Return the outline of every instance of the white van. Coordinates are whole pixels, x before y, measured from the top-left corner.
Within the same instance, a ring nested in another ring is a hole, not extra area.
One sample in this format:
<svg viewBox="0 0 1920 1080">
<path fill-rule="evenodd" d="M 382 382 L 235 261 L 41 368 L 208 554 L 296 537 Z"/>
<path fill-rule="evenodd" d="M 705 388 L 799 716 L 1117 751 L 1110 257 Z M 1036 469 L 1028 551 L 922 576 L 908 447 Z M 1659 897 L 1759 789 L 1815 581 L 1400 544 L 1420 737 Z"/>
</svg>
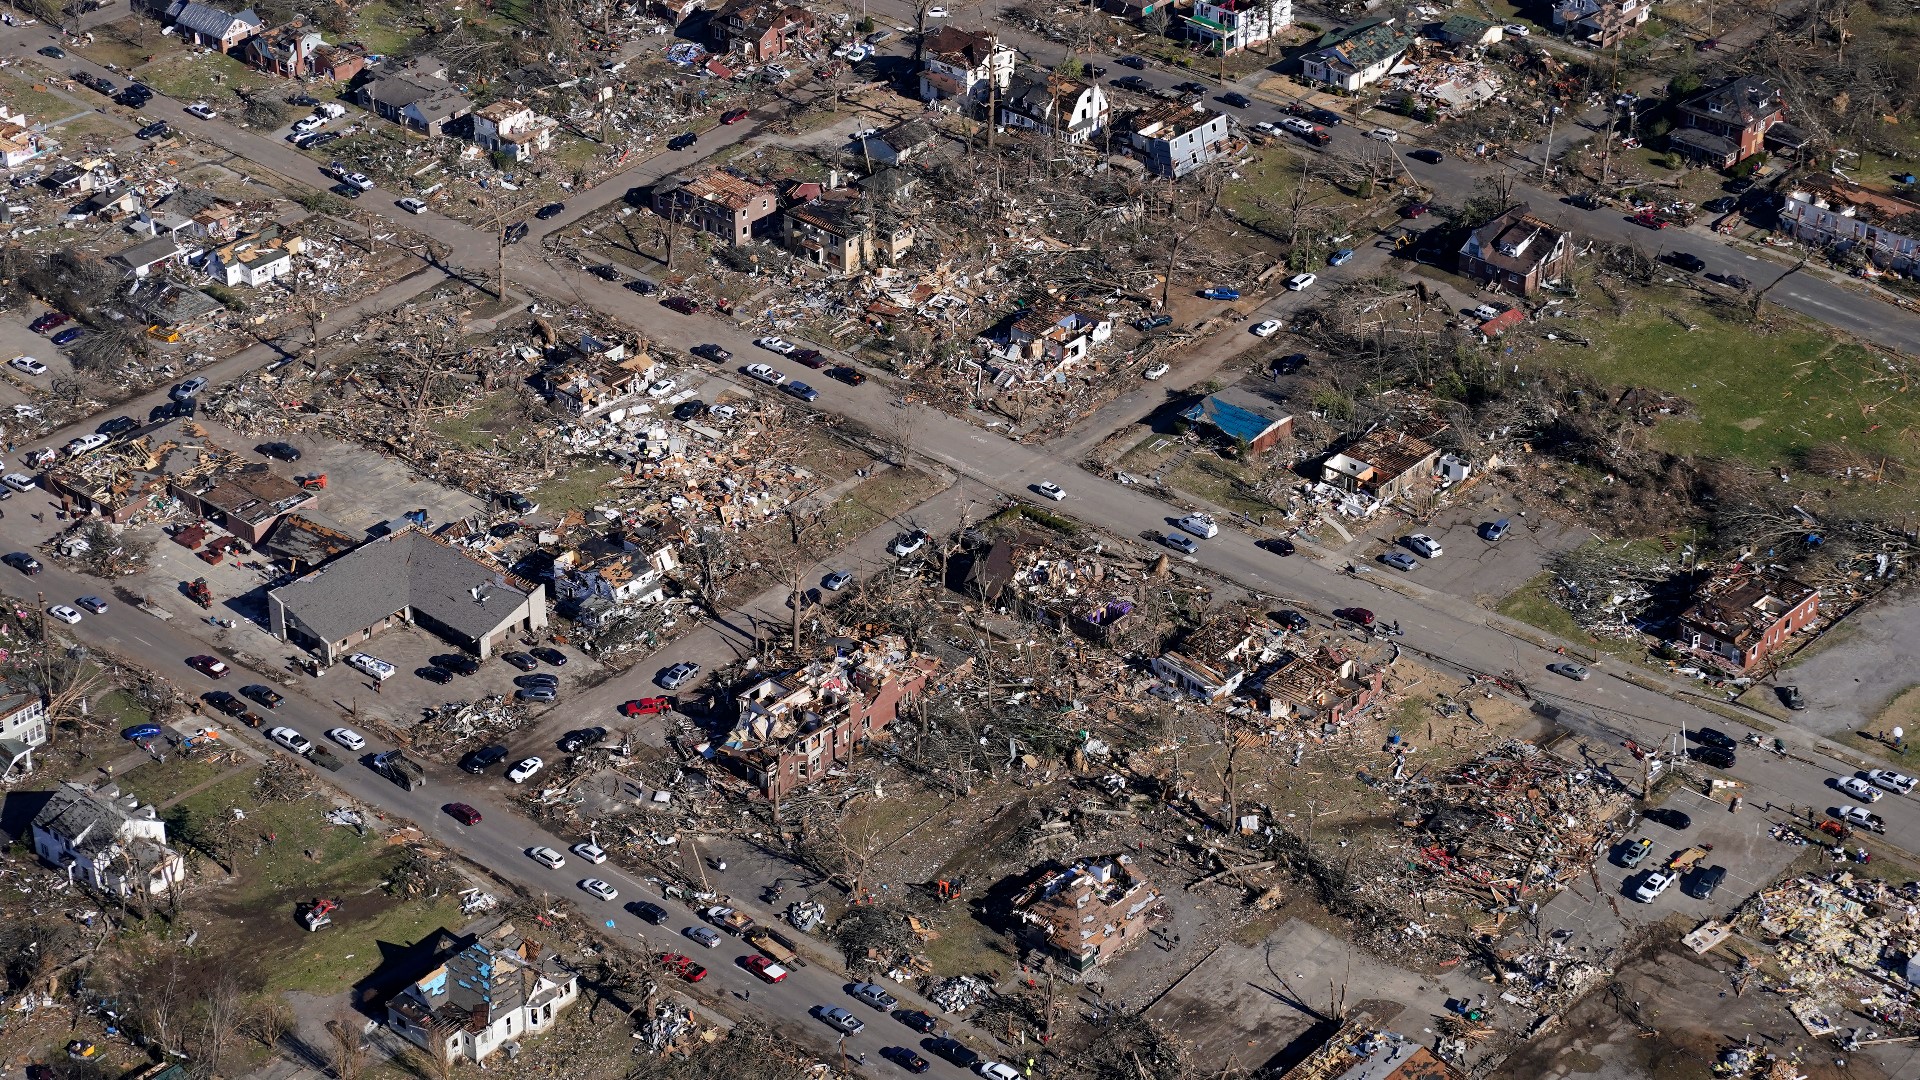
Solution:
<svg viewBox="0 0 1920 1080">
<path fill-rule="evenodd" d="M 1202 513 L 1192 513 L 1180 519 L 1177 523 L 1181 529 L 1203 538 L 1211 538 L 1217 535 L 1219 531 L 1218 525 L 1210 515 Z"/>
<path fill-rule="evenodd" d="M 347 659 L 348 664 L 379 682 L 384 682 L 396 673 L 394 666 L 378 658 L 366 653 L 353 653 Z"/>
<path fill-rule="evenodd" d="M 1436 540 L 1428 535 L 1415 533 L 1406 537 L 1405 543 L 1411 550 L 1425 558 L 1430 559 L 1441 557 L 1443 550 L 1441 544 Z"/>
</svg>

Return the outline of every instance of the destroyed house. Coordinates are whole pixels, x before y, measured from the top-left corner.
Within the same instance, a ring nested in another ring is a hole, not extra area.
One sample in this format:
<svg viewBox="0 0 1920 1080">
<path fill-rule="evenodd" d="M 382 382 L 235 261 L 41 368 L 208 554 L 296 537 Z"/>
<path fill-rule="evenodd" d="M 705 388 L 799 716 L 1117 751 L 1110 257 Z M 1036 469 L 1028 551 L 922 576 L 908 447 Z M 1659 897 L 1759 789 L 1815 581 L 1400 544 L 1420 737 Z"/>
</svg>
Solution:
<svg viewBox="0 0 1920 1080">
<path fill-rule="evenodd" d="M 210 521 L 252 545 L 259 545 L 282 516 L 311 506 L 317 499 L 316 494 L 272 472 L 264 462 L 199 470 L 172 479 L 169 492 L 195 514 Z"/>
<path fill-rule="evenodd" d="M 943 26 L 924 38 L 920 52 L 923 66 L 920 75 L 920 97 L 929 102 L 944 99 L 970 99 L 983 102 L 1007 92 L 1018 54 L 990 32 L 967 31 L 951 26 Z"/>
<path fill-rule="evenodd" d="M 264 543 L 255 546 L 264 554 L 280 563 L 291 573 L 303 573 L 356 546 L 362 539 L 309 514 L 296 512 L 282 515 L 268 533 Z"/>
<path fill-rule="evenodd" d="M 1176 649 L 1169 649 L 1149 659 L 1148 668 L 1161 680 L 1191 696 L 1209 702 L 1217 702 L 1233 694 L 1248 676 L 1248 667 L 1255 658 L 1255 642 L 1269 637 L 1265 631 L 1258 633 L 1244 621 L 1215 616 L 1181 638 Z"/>
<path fill-rule="evenodd" d="M 851 273 L 882 260 L 892 264 L 913 245 L 912 226 L 892 213 L 878 215 L 863 201 L 843 191 L 828 193 L 787 209 L 783 225 L 787 246 L 816 264 L 841 273 Z"/>
<path fill-rule="evenodd" d="M 242 61 L 262 72 L 289 79 L 315 77 L 337 82 L 352 80 L 364 69 L 368 57 L 359 45 L 330 45 L 318 28 L 297 15 L 290 22 L 259 33 L 245 42 L 239 53 Z"/>
<path fill-rule="evenodd" d="M 653 190 L 654 211 L 671 221 L 692 225 L 732 246 L 741 246 L 750 243 L 762 227 L 760 223 L 773 218 L 778 211 L 774 191 L 716 168 L 695 175 L 665 181 Z"/>
<path fill-rule="evenodd" d="M 1710 583 L 1691 607 L 1678 618 L 1681 645 L 1742 673 L 1764 663 L 1770 656 L 1784 646 L 1789 636 L 1811 624 L 1818 616 L 1819 590 L 1787 576 L 1743 569 Z"/>
<path fill-rule="evenodd" d="M 1447 18 L 1434 32 L 1437 39 L 1447 44 L 1479 47 L 1493 44 L 1502 40 L 1504 36 L 1503 25 L 1461 13 Z"/>
<path fill-rule="evenodd" d="M 541 631 L 548 623 L 544 589 L 509 574 L 476 554 L 459 549 L 411 525 L 356 547 L 266 595 L 273 635 L 313 652 L 332 665 L 355 646 L 394 626 L 416 625 L 484 659 L 515 633 Z"/>
<path fill-rule="evenodd" d="M 550 149 L 553 132 L 558 128 L 559 122 L 536 112 L 531 108 L 515 100 L 503 99 L 481 108 L 473 114 L 472 140 L 487 152 L 499 154 L 513 162 L 523 162 Z"/>
<path fill-rule="evenodd" d="M 1810 247 L 1825 248 L 1831 245 L 1855 245 L 1880 269 L 1911 274 L 1920 266 L 1920 203 L 1874 191 L 1832 176 L 1807 176 L 1802 186 L 1790 192 L 1777 215 L 1777 227 Z"/>
<path fill-rule="evenodd" d="M 643 527 L 617 530 L 604 537 L 594 537 L 554 556 L 552 570 L 556 598 L 563 601 L 600 597 L 617 603 L 656 602 L 664 597 L 665 575 L 679 567 L 678 553 L 679 523 L 670 521 L 670 528 Z"/>
<path fill-rule="evenodd" d="M 1612 48 L 1649 19 L 1654 0 L 1563 0 L 1552 7 L 1553 29 L 1600 48 Z"/>
<path fill-rule="evenodd" d="M 863 153 L 871 160 L 885 166 L 898 166 L 916 157 L 930 152 L 939 143 L 939 132 L 931 125 L 918 120 L 908 120 L 862 139 Z"/>
<path fill-rule="evenodd" d="M 69 879 L 123 899 L 159 894 L 185 878 L 184 858 L 167 845 L 166 826 L 152 807 L 110 785 L 96 790 L 70 781 L 57 790 L 32 821 L 33 847 L 42 860 L 66 873 Z"/>
<path fill-rule="evenodd" d="M 432 56 L 421 56 L 389 71 L 383 67 L 381 73 L 354 91 L 356 101 L 382 118 L 429 135 L 441 135 L 449 122 L 472 112 L 472 102 L 457 90 L 448 79 L 445 65 Z"/>
<path fill-rule="evenodd" d="M 553 401 L 573 417 L 588 417 L 620 407 L 642 395 L 647 381 L 644 375 L 605 364 L 582 364 L 563 367 L 548 377 L 547 387 Z"/>
<path fill-rule="evenodd" d="M 1107 126 L 1111 105 L 1098 83 L 1075 79 L 1052 72 L 1032 72 L 1016 75 L 1000 105 L 999 123 L 1006 126 L 1040 131 L 1075 145 L 1086 144 Z"/>
<path fill-rule="evenodd" d="M 445 1055 L 444 1060 L 482 1062 L 503 1047 L 517 1052 L 519 1041 L 551 1028 L 561 1013 L 578 999 L 579 979 L 544 942 L 519 934 L 510 923 L 503 923 L 487 933 L 467 938 L 454 955 L 422 974 L 385 1003 L 387 1026 L 432 1055 Z"/>
<path fill-rule="evenodd" d="M 1418 1043 L 1398 1033 L 1379 1027 L 1373 1016 L 1363 1010 L 1350 1015 L 1323 1043 L 1276 1080 L 1465 1080 L 1465 1075 Z"/>
<path fill-rule="evenodd" d="M 148 435 L 106 445 L 78 458 L 69 457 L 48 468 L 42 477 L 42 485 L 61 499 L 63 506 L 98 516 L 122 525 L 158 501 L 167 500 L 172 471 L 181 468 L 173 459 L 179 445 L 168 440 L 155 445 Z"/>
<path fill-rule="evenodd" d="M 180 259 L 188 253 L 188 249 L 170 233 L 136 243 L 109 256 L 107 261 L 119 267 L 129 276 L 135 278 L 145 278 L 170 263 Z"/>
<path fill-rule="evenodd" d="M 1300 57 L 1303 77 L 1352 93 L 1384 77 L 1398 64 L 1416 38 L 1413 32 L 1396 24 L 1394 19 L 1374 19 L 1329 32 L 1316 42 L 1310 51 Z"/>
<path fill-rule="evenodd" d="M 994 607 L 1097 642 L 1106 643 L 1135 609 L 1135 601 L 1121 589 L 1122 573 L 1095 553 L 1063 553 L 1035 535 L 1020 535 L 1011 540 L 1001 540 L 973 553 L 962 574 L 961 589 Z"/>
<path fill-rule="evenodd" d="M 817 40 L 814 13 L 806 7 L 762 0 L 731 0 L 713 14 L 709 24 L 722 51 L 742 53 L 755 62 L 766 63 Z"/>
<path fill-rule="evenodd" d="M 1344 490 L 1362 492 L 1382 503 L 1389 502 L 1407 493 L 1432 475 L 1440 451 L 1423 440 L 1405 432 L 1381 427 L 1368 433 L 1329 457 L 1322 467 L 1322 482 Z"/>
<path fill-rule="evenodd" d="M 1213 429 L 1251 454 L 1262 454 L 1284 440 L 1291 438 L 1293 417 L 1289 414 L 1279 413 L 1264 397 L 1235 387 L 1205 397 L 1181 412 L 1181 417 L 1191 423 Z"/>
<path fill-rule="evenodd" d="M 1162 898 L 1139 873 L 1133 860 L 1125 854 L 1110 858 L 1080 861 L 1071 867 L 1046 870 L 1014 901 L 1013 910 L 1023 936 L 1054 958 L 1083 973 L 1109 961 L 1144 938 L 1148 917 Z"/>
<path fill-rule="evenodd" d="M 262 242 L 256 236 L 219 246 L 205 255 L 200 266 L 210 277 L 229 287 L 241 285 L 260 287 L 292 272 L 292 257 L 303 244 L 298 238 L 286 239 L 276 238 L 270 242 Z"/>
<path fill-rule="evenodd" d="M 189 330 L 211 326 L 226 309 L 220 301 L 197 289 L 162 280 L 149 278 L 138 283 L 124 295 L 122 307 L 137 314 L 148 323 L 171 329 Z"/>
<path fill-rule="evenodd" d="M 1534 216 L 1528 204 L 1520 203 L 1469 234 L 1457 254 L 1458 272 L 1481 282 L 1483 286 L 1518 296 L 1531 296 L 1546 284 L 1565 278 L 1573 268 L 1574 246 L 1572 233 Z"/>
<path fill-rule="evenodd" d="M 175 190 L 157 204 L 157 210 L 180 219 L 186 223 L 176 230 L 198 236 L 219 239 L 233 236 L 237 227 L 238 206 L 219 196 L 198 188 L 182 187 Z"/>
<path fill-rule="evenodd" d="M 840 655 L 754 684 L 739 695 L 736 727 L 714 750 L 719 759 L 744 774 L 768 798 L 776 801 L 821 779 L 850 760 L 858 748 L 886 730 L 943 666 L 935 657 L 908 651 L 904 640 L 893 636 L 867 644 L 851 655 Z"/>
<path fill-rule="evenodd" d="M 0 104 L 0 167 L 11 169 L 24 165 L 34 158 L 55 149 L 56 144 L 28 125 L 26 114 L 13 112 L 7 105 Z"/>
<path fill-rule="evenodd" d="M 1336 649 L 1324 648 L 1308 654 L 1285 653 L 1277 663 L 1256 673 L 1250 684 L 1254 696 L 1269 717 L 1315 726 L 1342 725 L 1366 709 L 1383 693 L 1385 672 L 1381 667 L 1363 662 Z"/>
<path fill-rule="evenodd" d="M 1177 179 L 1215 160 L 1222 153 L 1231 133 L 1225 116 L 1200 107 L 1168 102 L 1137 110 L 1127 118 L 1124 125 L 1129 145 L 1154 175 Z"/>
<path fill-rule="evenodd" d="M 1785 119 L 1785 103 L 1782 94 L 1768 79 L 1751 75 L 1735 78 L 1680 103 L 1677 109 L 1680 125 L 1667 135 L 1669 147 L 1717 168 L 1726 168 L 1763 150 L 1769 131 Z"/>
<path fill-rule="evenodd" d="M 1070 366 L 1085 358 L 1094 346 L 1111 339 L 1113 322 L 1102 314 L 1089 315 L 1052 297 L 1041 297 L 1011 318 L 1008 329 L 1008 343 L 1004 354 L 1006 359 L 1039 360 L 1053 366 L 1057 370 Z"/>
<path fill-rule="evenodd" d="M 165 13 L 182 40 L 223 53 L 230 53 L 260 29 L 262 21 L 250 7 L 236 14 L 193 0 L 175 0 Z"/>
</svg>

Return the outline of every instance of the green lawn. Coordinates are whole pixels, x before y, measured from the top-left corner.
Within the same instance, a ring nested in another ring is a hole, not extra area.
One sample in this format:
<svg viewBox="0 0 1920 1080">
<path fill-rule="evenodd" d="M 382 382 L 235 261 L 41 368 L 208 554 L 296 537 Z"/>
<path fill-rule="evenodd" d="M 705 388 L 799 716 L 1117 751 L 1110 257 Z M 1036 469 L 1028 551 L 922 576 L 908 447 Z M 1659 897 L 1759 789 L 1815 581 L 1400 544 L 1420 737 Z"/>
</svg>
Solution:
<svg viewBox="0 0 1920 1080">
<path fill-rule="evenodd" d="M 1867 455 L 1897 454 L 1915 419 L 1915 385 L 1878 356 L 1787 319 L 1770 307 L 1762 315 L 1784 329 L 1766 334 L 1666 292 L 1645 296 L 1625 318 L 1585 320 L 1577 330 L 1594 338 L 1594 348 L 1560 350 L 1557 359 L 1617 387 L 1652 387 L 1680 395 L 1694 406 L 1694 416 L 1660 422 L 1653 435 L 1665 448 L 1682 453 L 1738 457 L 1758 464 L 1796 467 L 1804 452 L 1821 445 L 1845 446 Z"/>
<path fill-rule="evenodd" d="M 238 113 L 242 104 L 233 92 L 237 88 L 259 92 L 278 99 L 290 92 L 285 84 L 250 68 L 229 56 L 211 52 L 202 54 L 185 53 L 165 58 L 141 69 L 141 81 L 168 96 L 187 102 L 204 100 L 215 109 L 227 113 Z"/>
<path fill-rule="evenodd" d="M 409 945 L 437 926 L 459 927 L 458 897 L 399 901 L 378 888 L 405 853 L 381 837 L 327 824 L 322 817 L 331 802 L 324 798 L 265 803 L 256 797 L 252 774 L 231 778 L 174 806 L 163 814 L 175 836 L 187 836 L 239 808 L 246 816 L 234 831 L 238 845 L 236 878 L 222 888 L 220 927 L 213 933 L 231 935 L 233 940 L 209 945 L 244 950 L 268 974 L 268 990 L 296 989 L 325 994 L 346 989 L 381 964 L 383 943 Z M 324 896 L 341 901 L 334 927 L 311 935 L 295 921 L 297 905 Z M 221 870 L 203 861 L 201 872 L 219 878 Z"/>
<path fill-rule="evenodd" d="M 196 755 L 183 758 L 171 754 L 165 763 L 149 761 L 114 779 L 125 792 L 157 806 L 236 767 L 226 756 Z"/>
<path fill-rule="evenodd" d="M 540 487 L 532 496 L 545 510 L 556 513 L 589 507 L 604 496 L 607 483 L 621 472 L 615 466 L 597 465 L 575 470 Z"/>
<path fill-rule="evenodd" d="M 1645 649 L 1638 642 L 1607 638 L 1594 640 L 1579 625 L 1570 613 L 1552 600 L 1548 591 L 1552 581 L 1552 574 L 1543 572 L 1501 600 L 1495 607 L 1496 613 L 1538 628 L 1571 642 L 1578 643 L 1582 650 L 1590 652 L 1593 648 L 1616 657 L 1638 662 L 1644 659 Z"/>
<path fill-rule="evenodd" d="M 484 397 L 473 408 L 462 415 L 452 417 L 435 426 L 437 431 L 443 437 L 470 447 L 485 448 L 491 447 L 496 437 L 508 435 L 515 429 L 515 419 L 520 413 L 516 390 L 501 390 Z"/>
<path fill-rule="evenodd" d="M 97 716 L 113 716 L 119 726 L 125 727 L 150 722 L 151 712 L 133 696 L 125 691 L 116 690 L 102 696 L 92 703 L 92 708 Z"/>
<path fill-rule="evenodd" d="M 376 0 L 355 10 L 353 18 L 354 29 L 345 39 L 359 41 L 372 55 L 390 55 L 396 53 L 421 31 L 419 25 L 403 19 L 386 0 Z"/>
<path fill-rule="evenodd" d="M 32 123 L 50 123 L 78 113 L 89 112 L 89 107 L 52 91 L 52 83 L 44 79 L 35 80 L 22 72 L 0 71 L 0 92 L 11 106 L 27 113 Z"/>
</svg>

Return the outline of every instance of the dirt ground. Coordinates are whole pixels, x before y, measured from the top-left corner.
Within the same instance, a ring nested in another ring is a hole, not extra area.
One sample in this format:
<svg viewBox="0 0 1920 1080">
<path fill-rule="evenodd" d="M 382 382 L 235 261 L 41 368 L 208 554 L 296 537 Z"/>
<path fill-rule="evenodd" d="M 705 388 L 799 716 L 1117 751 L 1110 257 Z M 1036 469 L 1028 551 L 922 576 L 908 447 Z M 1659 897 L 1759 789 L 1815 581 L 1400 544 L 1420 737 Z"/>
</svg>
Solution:
<svg viewBox="0 0 1920 1080">
<path fill-rule="evenodd" d="M 1710 1068 L 1721 1052 L 1746 1040 L 1768 1052 L 1797 1056 L 1799 1071 L 1811 1080 L 1882 1080 L 1911 1072 L 1890 1072 L 1863 1054 L 1842 1058 L 1829 1043 L 1815 1043 L 1784 1010 L 1777 996 L 1751 991 L 1741 997 L 1733 994 L 1727 977 L 1735 962 L 1724 946 L 1704 959 L 1675 944 L 1656 944 L 1622 967 L 1613 985 L 1596 990 L 1569 1012 L 1558 1028 L 1510 1056 L 1492 1076 L 1498 1080 L 1636 1080 L 1654 1075 L 1673 1080 L 1704 1080 L 1714 1074 Z"/>
</svg>

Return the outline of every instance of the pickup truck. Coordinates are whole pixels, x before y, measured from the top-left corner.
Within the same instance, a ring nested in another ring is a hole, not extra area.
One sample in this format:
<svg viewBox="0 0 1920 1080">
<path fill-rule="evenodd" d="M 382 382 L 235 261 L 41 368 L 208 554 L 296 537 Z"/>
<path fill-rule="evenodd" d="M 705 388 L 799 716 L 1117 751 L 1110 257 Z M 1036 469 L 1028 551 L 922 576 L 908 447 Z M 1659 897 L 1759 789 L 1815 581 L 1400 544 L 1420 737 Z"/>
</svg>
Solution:
<svg viewBox="0 0 1920 1080">
<path fill-rule="evenodd" d="M 786 968 L 764 956 L 747 957 L 743 962 L 745 967 L 764 981 L 771 984 L 777 984 L 788 977 L 789 972 Z"/>
<path fill-rule="evenodd" d="M 1840 819 L 1857 828 L 1864 828 L 1876 834 L 1884 833 L 1886 829 L 1885 820 L 1880 816 L 1861 807 L 1851 806 L 1835 807 L 1836 814 Z"/>
<path fill-rule="evenodd" d="M 755 927 L 752 918 L 743 913 L 724 906 L 712 906 L 702 912 L 702 917 L 712 924 L 729 933 L 738 936 Z"/>
<path fill-rule="evenodd" d="M 426 781 L 423 768 L 418 764 L 408 759 L 398 750 L 392 750 L 377 755 L 372 763 L 376 771 L 408 790 L 414 790 L 425 785 Z"/>
</svg>

